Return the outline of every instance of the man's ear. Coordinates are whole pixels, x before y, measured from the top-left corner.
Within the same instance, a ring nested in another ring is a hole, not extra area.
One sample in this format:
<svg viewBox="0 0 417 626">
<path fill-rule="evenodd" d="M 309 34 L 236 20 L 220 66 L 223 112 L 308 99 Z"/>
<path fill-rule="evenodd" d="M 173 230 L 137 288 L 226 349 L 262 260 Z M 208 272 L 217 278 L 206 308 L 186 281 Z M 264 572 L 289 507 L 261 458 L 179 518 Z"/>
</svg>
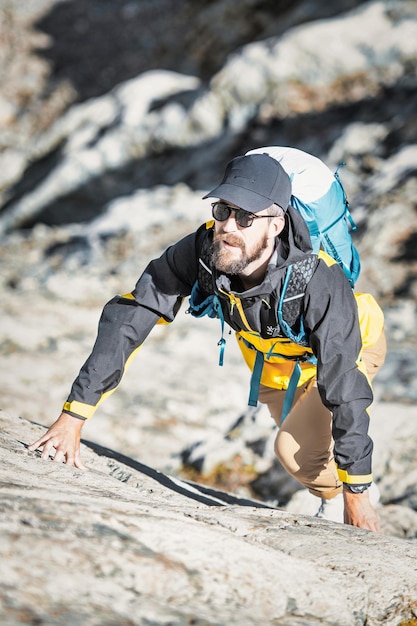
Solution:
<svg viewBox="0 0 417 626">
<path fill-rule="evenodd" d="M 275 237 L 279 235 L 281 233 L 285 226 L 285 218 L 281 216 L 274 216 L 271 220 L 269 225 L 270 229 L 271 237 Z"/>
</svg>

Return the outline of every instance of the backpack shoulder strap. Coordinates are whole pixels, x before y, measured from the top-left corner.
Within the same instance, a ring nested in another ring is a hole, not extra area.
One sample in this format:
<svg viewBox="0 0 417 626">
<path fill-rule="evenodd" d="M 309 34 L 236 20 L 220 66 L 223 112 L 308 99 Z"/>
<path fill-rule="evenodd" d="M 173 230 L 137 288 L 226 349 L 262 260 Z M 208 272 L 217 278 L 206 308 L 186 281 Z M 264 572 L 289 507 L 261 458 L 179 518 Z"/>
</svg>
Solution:
<svg viewBox="0 0 417 626">
<path fill-rule="evenodd" d="M 198 260 L 198 271 L 197 280 L 200 291 L 205 295 L 213 294 L 213 273 L 211 267 L 211 258 L 213 249 L 212 234 L 207 231 L 207 235 L 204 239 Z M 211 223 L 210 221 L 206 226 L 208 231 Z"/>
<path fill-rule="evenodd" d="M 318 259 L 317 255 L 312 254 L 293 264 L 288 266 L 285 277 L 278 305 L 278 320 L 282 331 L 289 339 L 295 343 L 305 346 L 309 345 L 308 339 L 304 329 L 304 325 L 302 313 L 302 308 L 305 291 L 307 285 L 311 279 L 318 263 Z"/>
<path fill-rule="evenodd" d="M 204 238 L 198 258 L 198 263 L 197 278 L 194 284 L 190 295 L 189 306 L 187 312 L 196 317 L 200 317 L 207 315 L 210 317 L 218 317 L 218 312 L 213 304 L 215 293 L 213 281 L 213 273 L 211 267 L 212 241 L 211 233 L 207 232 L 206 237 Z M 210 222 L 206 224 L 207 230 L 210 228 Z"/>
</svg>

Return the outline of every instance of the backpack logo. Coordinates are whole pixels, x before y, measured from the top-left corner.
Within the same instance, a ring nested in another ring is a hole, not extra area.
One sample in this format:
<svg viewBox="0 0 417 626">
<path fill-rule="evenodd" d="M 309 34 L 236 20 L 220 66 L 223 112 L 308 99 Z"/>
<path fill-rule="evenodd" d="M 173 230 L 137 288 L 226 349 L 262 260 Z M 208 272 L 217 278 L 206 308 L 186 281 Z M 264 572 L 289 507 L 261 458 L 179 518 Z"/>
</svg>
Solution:
<svg viewBox="0 0 417 626">
<path fill-rule="evenodd" d="M 266 334 L 271 337 L 278 337 L 280 332 L 280 328 L 279 327 L 275 327 L 271 325 L 267 325 L 266 330 Z"/>
</svg>

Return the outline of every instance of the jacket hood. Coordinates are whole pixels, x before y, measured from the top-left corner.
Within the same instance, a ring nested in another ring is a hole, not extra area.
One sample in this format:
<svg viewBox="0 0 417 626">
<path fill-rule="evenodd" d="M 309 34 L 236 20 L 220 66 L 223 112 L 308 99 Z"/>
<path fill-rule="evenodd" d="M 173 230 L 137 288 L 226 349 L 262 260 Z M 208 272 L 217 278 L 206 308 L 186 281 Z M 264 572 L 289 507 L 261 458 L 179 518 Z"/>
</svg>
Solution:
<svg viewBox="0 0 417 626">
<path fill-rule="evenodd" d="M 285 226 L 279 237 L 281 244 L 278 248 L 279 262 L 287 265 L 292 263 L 303 257 L 307 254 L 312 252 L 312 245 L 309 231 L 306 223 L 298 211 L 290 205 L 287 210 L 285 216 Z"/>
</svg>

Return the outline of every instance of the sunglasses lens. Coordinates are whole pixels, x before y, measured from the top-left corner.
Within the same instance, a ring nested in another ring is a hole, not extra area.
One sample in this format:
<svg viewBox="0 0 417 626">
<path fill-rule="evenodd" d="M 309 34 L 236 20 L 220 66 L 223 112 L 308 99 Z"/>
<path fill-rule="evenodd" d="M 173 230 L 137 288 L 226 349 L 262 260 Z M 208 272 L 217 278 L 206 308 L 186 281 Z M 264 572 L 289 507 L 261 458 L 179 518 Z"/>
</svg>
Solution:
<svg viewBox="0 0 417 626">
<path fill-rule="evenodd" d="M 251 225 L 252 221 L 252 216 L 248 212 L 241 209 L 240 209 L 235 212 L 235 217 L 237 224 L 241 227 L 246 228 Z"/>
<path fill-rule="evenodd" d="M 212 205 L 212 214 L 214 218 L 218 221 L 224 221 L 228 219 L 231 213 L 231 210 L 227 204 L 221 202 L 217 202 Z"/>
</svg>

